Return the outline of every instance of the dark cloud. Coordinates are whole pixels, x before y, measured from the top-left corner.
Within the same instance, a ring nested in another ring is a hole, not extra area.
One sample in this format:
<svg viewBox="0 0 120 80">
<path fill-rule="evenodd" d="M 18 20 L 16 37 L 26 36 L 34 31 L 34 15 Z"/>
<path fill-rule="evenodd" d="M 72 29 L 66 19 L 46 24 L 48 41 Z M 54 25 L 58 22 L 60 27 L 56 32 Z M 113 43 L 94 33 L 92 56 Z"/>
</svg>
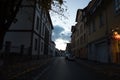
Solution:
<svg viewBox="0 0 120 80">
<path fill-rule="evenodd" d="M 64 34 L 63 32 L 60 38 L 62 38 L 64 40 L 70 40 L 70 37 L 71 33 L 69 32 L 65 32 Z"/>
<path fill-rule="evenodd" d="M 55 26 L 54 27 L 53 33 L 59 34 L 64 31 L 64 28 L 61 27 L 57 25 Z"/>
<path fill-rule="evenodd" d="M 52 36 L 53 41 L 54 41 L 62 36 L 61 35 L 61 34 L 64 30 L 64 28 L 63 28 L 58 25 L 57 25 L 55 26 L 54 27 L 54 28 Z"/>
<path fill-rule="evenodd" d="M 52 36 L 53 41 L 55 41 L 57 39 L 70 40 L 70 35 L 72 34 L 64 31 L 66 30 L 62 27 L 58 25 L 54 26 L 54 28 Z"/>
</svg>

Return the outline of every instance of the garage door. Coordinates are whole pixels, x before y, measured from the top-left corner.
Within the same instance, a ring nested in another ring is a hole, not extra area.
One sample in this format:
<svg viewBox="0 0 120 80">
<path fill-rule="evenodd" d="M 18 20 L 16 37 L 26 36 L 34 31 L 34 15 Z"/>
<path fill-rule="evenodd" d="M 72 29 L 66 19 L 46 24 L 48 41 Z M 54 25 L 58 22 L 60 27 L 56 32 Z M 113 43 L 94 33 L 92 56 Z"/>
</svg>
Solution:
<svg viewBox="0 0 120 80">
<path fill-rule="evenodd" d="M 107 43 L 103 42 L 105 43 L 101 43 L 97 45 L 96 46 L 97 50 L 96 51 L 97 56 L 96 54 L 97 58 L 97 61 L 107 63 L 108 61 L 108 50 Z"/>
</svg>

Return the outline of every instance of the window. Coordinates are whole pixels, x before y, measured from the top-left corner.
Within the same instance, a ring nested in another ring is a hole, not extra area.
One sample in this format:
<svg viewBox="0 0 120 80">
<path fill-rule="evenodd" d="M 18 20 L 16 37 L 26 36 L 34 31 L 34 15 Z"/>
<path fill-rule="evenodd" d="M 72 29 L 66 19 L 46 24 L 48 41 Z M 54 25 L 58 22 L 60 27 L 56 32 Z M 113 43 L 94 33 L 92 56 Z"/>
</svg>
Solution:
<svg viewBox="0 0 120 80">
<path fill-rule="evenodd" d="M 84 43 L 83 42 L 83 37 L 81 35 L 80 40 L 80 44 Z"/>
<path fill-rule="evenodd" d="M 102 27 L 104 23 L 103 14 L 100 14 L 99 17 L 99 27 Z"/>
<path fill-rule="evenodd" d="M 41 44 L 41 52 L 43 52 L 43 46 L 44 48 L 43 43 L 43 41 Z"/>
<path fill-rule="evenodd" d="M 45 25 L 46 24 L 42 23 L 42 29 L 41 33 L 42 31 L 42 36 L 44 36 Z"/>
<path fill-rule="evenodd" d="M 45 28 L 43 21 L 41 21 L 41 32 L 40 30 L 41 36 L 44 36 L 44 26 Z"/>
<path fill-rule="evenodd" d="M 117 14 L 120 10 L 120 0 L 115 0 L 115 10 Z"/>
<path fill-rule="evenodd" d="M 35 39 L 35 46 L 34 47 L 36 51 L 37 49 L 37 39 Z"/>
<path fill-rule="evenodd" d="M 88 30 L 89 36 L 91 33 L 91 25 L 89 23 Z"/>
<path fill-rule="evenodd" d="M 10 51 L 11 45 L 11 41 L 6 41 L 5 44 L 5 51 L 8 52 Z"/>
<path fill-rule="evenodd" d="M 84 37 L 83 38 L 85 43 L 86 41 L 86 35 L 84 33 Z"/>
<path fill-rule="evenodd" d="M 42 20 L 40 20 L 40 23 L 39 32 L 41 36 L 41 32 L 42 24 Z"/>
<path fill-rule="evenodd" d="M 93 20 L 93 32 L 97 31 L 96 30 L 95 25 L 95 20 Z"/>
<path fill-rule="evenodd" d="M 80 28 L 80 34 L 83 33 L 83 25 L 81 23 Z"/>
<path fill-rule="evenodd" d="M 36 26 L 37 31 L 39 27 L 39 17 L 37 17 Z"/>
<path fill-rule="evenodd" d="M 92 32 L 95 32 L 96 31 L 95 24 L 95 20 L 93 20 L 91 24 Z"/>
</svg>

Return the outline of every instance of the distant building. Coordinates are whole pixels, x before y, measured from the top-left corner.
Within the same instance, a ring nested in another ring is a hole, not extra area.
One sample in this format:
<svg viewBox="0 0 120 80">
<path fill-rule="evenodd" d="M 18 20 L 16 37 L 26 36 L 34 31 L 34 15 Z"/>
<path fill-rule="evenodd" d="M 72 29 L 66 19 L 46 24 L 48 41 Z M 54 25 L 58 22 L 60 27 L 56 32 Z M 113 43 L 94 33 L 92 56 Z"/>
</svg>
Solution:
<svg viewBox="0 0 120 80">
<path fill-rule="evenodd" d="M 16 19 L 12 24 L 10 28 L 7 32 L 4 39 L 4 50 L 6 50 L 5 46 L 7 45 L 9 48 L 9 52 L 14 52 L 19 54 L 30 55 L 39 55 L 48 54 L 50 49 L 51 37 L 53 27 L 49 13 L 49 12 L 44 10 L 39 4 L 36 0 L 32 1 L 27 0 L 23 0 L 23 2 L 18 13 L 16 17 Z"/>
<path fill-rule="evenodd" d="M 50 55 L 55 56 L 55 48 L 56 50 L 55 45 L 56 47 L 55 42 L 51 41 L 51 45 L 50 50 L 51 48 L 50 53 Z"/>
<path fill-rule="evenodd" d="M 56 57 L 60 56 L 60 49 L 59 51 L 56 47 L 55 51 L 55 55 Z"/>
<path fill-rule="evenodd" d="M 74 52 L 75 56 L 78 57 L 83 58 L 87 58 L 87 29 L 85 25 L 85 19 L 84 21 L 85 16 L 84 18 L 85 14 L 84 9 L 78 9 L 77 11 L 76 18 L 76 22 L 77 22 L 75 26 L 72 26 L 71 31 L 72 32 L 71 39 L 71 43 L 72 47 L 71 45 L 72 50 L 71 48 L 72 52 Z"/>
<path fill-rule="evenodd" d="M 71 37 L 71 52 L 77 57 L 79 57 L 79 52 L 77 46 L 80 46 L 77 44 L 77 40 L 76 36 L 77 38 L 77 33 L 78 33 L 76 25 L 74 26 L 72 26 L 71 31 L 72 32 Z"/>
<path fill-rule="evenodd" d="M 71 48 L 71 43 L 67 43 L 66 48 L 66 52 L 71 53 L 72 53 Z"/>
</svg>

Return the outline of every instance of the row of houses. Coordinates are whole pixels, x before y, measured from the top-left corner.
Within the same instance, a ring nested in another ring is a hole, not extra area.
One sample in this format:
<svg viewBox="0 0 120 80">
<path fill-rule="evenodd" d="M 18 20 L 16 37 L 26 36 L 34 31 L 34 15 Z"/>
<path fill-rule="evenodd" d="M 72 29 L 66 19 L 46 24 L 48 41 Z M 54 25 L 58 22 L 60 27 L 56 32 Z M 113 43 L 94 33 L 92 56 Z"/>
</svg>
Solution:
<svg viewBox="0 0 120 80">
<path fill-rule="evenodd" d="M 31 55 L 35 56 L 44 55 L 55 55 L 55 44 L 52 40 L 51 38 L 52 34 L 53 27 L 49 12 L 42 8 L 39 2 L 39 0 L 23 0 L 22 5 L 21 5 L 18 13 L 15 19 L 10 28 L 6 33 L 4 40 L 4 44 L 3 51 L 12 52 L 24 55 Z"/>
<path fill-rule="evenodd" d="M 76 16 L 76 21 L 77 23 L 73 26 L 72 26 L 71 30 L 72 34 L 71 37 L 71 48 L 72 54 L 73 52 L 75 56 L 80 58 L 85 59 L 96 61 L 104 63 L 120 63 L 120 0 L 91 0 L 89 4 L 83 9 L 78 9 Z"/>
</svg>

